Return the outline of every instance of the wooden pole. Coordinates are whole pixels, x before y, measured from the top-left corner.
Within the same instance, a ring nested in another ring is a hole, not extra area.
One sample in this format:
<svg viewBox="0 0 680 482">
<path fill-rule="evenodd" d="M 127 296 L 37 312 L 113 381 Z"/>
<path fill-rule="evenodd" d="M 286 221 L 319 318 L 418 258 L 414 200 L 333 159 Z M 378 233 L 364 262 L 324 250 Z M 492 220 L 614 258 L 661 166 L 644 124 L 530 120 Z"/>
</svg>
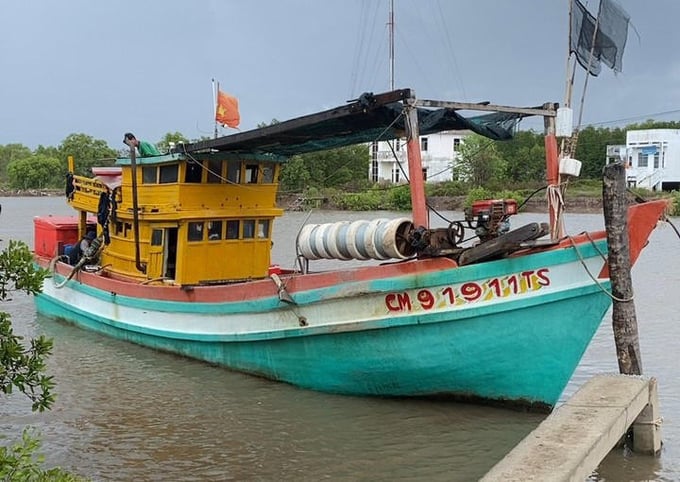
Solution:
<svg viewBox="0 0 680 482">
<path fill-rule="evenodd" d="M 613 330 L 620 373 L 630 375 L 642 375 L 642 366 L 637 321 L 633 296 L 632 281 L 630 272 L 631 268 L 627 222 L 627 209 L 625 175 L 625 166 L 620 162 L 605 165 L 603 179 L 603 208 L 608 245 L 608 257 L 609 271 L 612 287 L 612 293 L 615 298 L 613 302 Z"/>
</svg>

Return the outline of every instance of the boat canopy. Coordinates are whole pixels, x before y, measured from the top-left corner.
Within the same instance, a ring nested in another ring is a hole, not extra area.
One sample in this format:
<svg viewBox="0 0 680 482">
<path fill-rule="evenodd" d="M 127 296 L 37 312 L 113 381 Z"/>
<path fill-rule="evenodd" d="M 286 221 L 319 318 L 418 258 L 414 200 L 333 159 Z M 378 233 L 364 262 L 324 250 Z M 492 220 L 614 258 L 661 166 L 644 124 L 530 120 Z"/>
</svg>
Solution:
<svg viewBox="0 0 680 482">
<path fill-rule="evenodd" d="M 321 112 L 300 117 L 261 128 L 208 140 L 177 146 L 173 151 L 188 153 L 210 150 L 256 154 L 266 153 L 272 155 L 288 157 L 293 155 L 368 142 L 394 139 L 404 137 L 405 131 L 404 100 L 416 98 L 412 89 L 402 89 L 380 94 L 364 93 L 359 98 L 339 107 Z M 469 130 L 493 140 L 506 140 L 511 138 L 517 122 L 528 114 L 520 113 L 500 112 L 465 118 L 453 108 L 430 109 L 418 107 L 419 133 L 423 135 L 450 130 Z"/>
</svg>

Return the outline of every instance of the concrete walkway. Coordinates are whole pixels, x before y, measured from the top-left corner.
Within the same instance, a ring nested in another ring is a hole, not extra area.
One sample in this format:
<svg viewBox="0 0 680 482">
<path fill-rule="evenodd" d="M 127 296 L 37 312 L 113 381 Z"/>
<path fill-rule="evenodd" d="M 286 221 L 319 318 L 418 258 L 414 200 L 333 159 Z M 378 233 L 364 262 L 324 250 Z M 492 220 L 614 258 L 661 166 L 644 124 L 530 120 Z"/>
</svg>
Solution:
<svg viewBox="0 0 680 482">
<path fill-rule="evenodd" d="M 581 387 L 573 397 L 557 409 L 523 440 L 481 480 L 486 482 L 499 481 L 583 481 L 593 472 L 604 458 L 634 424 L 634 451 L 646 453 L 657 454 L 661 446 L 661 431 L 658 410 L 658 398 L 655 379 L 621 375 L 597 375 Z"/>
</svg>

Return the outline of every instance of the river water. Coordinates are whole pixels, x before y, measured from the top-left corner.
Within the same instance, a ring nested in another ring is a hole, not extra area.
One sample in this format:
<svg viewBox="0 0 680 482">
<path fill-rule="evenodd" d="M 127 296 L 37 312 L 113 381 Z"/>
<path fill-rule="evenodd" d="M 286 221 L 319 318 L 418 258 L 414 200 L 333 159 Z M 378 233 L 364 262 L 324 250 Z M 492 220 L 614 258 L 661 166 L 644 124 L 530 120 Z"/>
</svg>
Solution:
<svg viewBox="0 0 680 482">
<path fill-rule="evenodd" d="M 46 466 L 59 466 L 95 480 L 187 480 L 398 480 L 461 481 L 477 480 L 543 420 L 545 416 L 448 402 L 357 398 L 317 393 L 241 374 L 115 340 L 37 315 L 31 298 L 19 295 L 1 308 L 12 313 L 16 332 L 29 336 L 43 333 L 55 341 L 48 371 L 55 377 L 57 400 L 52 410 L 42 414 L 32 413 L 28 401 L 18 394 L 0 397 L 0 433 L 3 445 L 17 438 L 25 425 L 34 426 L 42 435 Z M 667 225 L 656 230 L 633 271 L 644 373 L 658 378 L 664 446 L 660 457 L 639 456 L 618 448 L 607 457 L 590 480 L 609 481 L 680 480 L 680 365 L 675 358 L 680 347 L 680 297 L 676 292 L 680 275 L 680 240 Z M 0 235 L 4 247 L 9 239 L 21 239 L 32 245 L 33 215 L 72 213 L 61 198 L 1 198 Z M 273 262 L 290 267 L 295 257 L 291 242 L 303 223 L 395 216 L 399 213 L 355 213 L 318 211 L 313 213 L 287 213 L 275 223 Z M 618 371 L 609 314 L 608 314 L 563 396 L 563 400 L 594 374 Z M 567 216 L 567 230 L 572 234 L 604 225 L 600 214 L 577 214 Z M 544 218 L 536 214 L 521 214 L 513 218 L 513 227 Z M 460 219 L 460 213 L 444 212 L 449 219 Z M 322 262 L 314 262 L 312 269 L 323 267 Z M 433 225 L 443 223 L 433 216 Z"/>
</svg>

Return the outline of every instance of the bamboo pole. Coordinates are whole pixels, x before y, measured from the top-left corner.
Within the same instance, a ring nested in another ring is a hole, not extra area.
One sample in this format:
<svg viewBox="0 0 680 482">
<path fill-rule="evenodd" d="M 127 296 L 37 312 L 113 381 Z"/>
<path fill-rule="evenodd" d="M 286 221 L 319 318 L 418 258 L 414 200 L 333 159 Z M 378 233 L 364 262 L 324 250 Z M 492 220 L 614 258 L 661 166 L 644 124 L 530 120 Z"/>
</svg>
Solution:
<svg viewBox="0 0 680 482">
<path fill-rule="evenodd" d="M 633 295 L 627 221 L 627 210 L 625 176 L 625 166 L 620 162 L 605 165 L 603 179 L 603 208 L 608 245 L 608 257 L 609 273 L 614 297 L 612 321 L 619 369 L 620 373 L 630 375 L 642 375 L 642 365 L 638 329 Z"/>
</svg>

